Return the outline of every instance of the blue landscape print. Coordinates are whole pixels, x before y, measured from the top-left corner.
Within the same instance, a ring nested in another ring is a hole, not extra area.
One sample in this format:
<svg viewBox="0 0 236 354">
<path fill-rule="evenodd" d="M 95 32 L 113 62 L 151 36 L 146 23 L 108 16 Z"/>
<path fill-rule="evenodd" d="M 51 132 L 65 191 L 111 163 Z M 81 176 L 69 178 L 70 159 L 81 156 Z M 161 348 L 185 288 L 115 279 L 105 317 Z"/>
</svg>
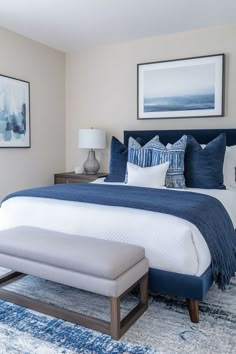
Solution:
<svg viewBox="0 0 236 354">
<path fill-rule="evenodd" d="M 183 63 L 171 64 L 166 63 L 167 67 L 158 65 L 149 70 L 145 70 L 143 78 L 143 113 L 162 112 L 198 111 L 203 110 L 214 110 L 216 106 L 215 87 L 215 65 L 210 63 L 196 64 L 195 63 L 187 64 L 184 60 Z"/>
<path fill-rule="evenodd" d="M 12 146 L 17 145 L 23 141 L 25 137 L 26 133 L 27 126 L 27 119 L 26 105 L 28 102 L 28 91 L 25 82 L 2 76 L 0 76 L 0 142 L 3 147 L 5 143 L 11 143 Z"/>
<path fill-rule="evenodd" d="M 151 98 L 144 98 L 144 112 L 178 111 L 197 110 L 211 109 L 215 109 L 215 93 L 209 94 L 201 94 L 178 96 L 169 97 Z"/>
</svg>

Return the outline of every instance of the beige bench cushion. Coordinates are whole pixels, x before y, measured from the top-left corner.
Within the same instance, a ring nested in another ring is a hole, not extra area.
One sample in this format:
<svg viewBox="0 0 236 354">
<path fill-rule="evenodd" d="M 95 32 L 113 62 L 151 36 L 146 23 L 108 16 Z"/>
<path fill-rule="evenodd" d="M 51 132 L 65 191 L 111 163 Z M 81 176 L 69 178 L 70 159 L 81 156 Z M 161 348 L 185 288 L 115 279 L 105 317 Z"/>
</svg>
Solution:
<svg viewBox="0 0 236 354">
<path fill-rule="evenodd" d="M 101 295 L 118 297 L 122 294 L 131 286 L 139 280 L 142 276 L 148 272 L 148 262 L 146 258 L 143 259 L 134 266 L 114 280 L 111 280 L 66 269 L 42 263 L 0 253 L 0 265 L 7 268 L 16 270 L 20 272 L 52 281 L 84 290 L 93 292 Z"/>
<path fill-rule="evenodd" d="M 11 229 L 0 231 L 0 253 L 24 259 L 38 262 L 90 275 L 111 280 L 115 279 L 140 262 L 145 256 L 144 248 L 139 246 L 99 239 L 67 234 L 31 227 L 17 227 Z"/>
</svg>

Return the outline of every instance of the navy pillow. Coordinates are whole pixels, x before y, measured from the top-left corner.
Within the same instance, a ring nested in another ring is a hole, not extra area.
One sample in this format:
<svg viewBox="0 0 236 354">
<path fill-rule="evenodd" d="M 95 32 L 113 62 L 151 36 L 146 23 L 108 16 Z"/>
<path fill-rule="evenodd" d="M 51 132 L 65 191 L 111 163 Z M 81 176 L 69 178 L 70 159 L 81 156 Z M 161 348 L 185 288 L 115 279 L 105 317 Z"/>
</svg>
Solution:
<svg viewBox="0 0 236 354">
<path fill-rule="evenodd" d="M 127 146 L 120 142 L 116 137 L 112 136 L 110 151 L 110 156 L 109 175 L 105 178 L 105 182 L 124 182 L 125 178 L 127 164 L 128 156 L 128 150 Z M 145 144 L 144 143 L 143 139 L 139 138 L 135 139 L 141 144 Z"/>
<path fill-rule="evenodd" d="M 218 189 L 225 189 L 223 182 L 223 166 L 226 147 L 226 137 L 223 133 L 206 145 L 205 149 L 202 149 L 201 145 L 196 141 L 194 137 L 188 136 L 187 146 L 185 156 L 185 176 L 186 186 L 190 188 Z"/>
</svg>

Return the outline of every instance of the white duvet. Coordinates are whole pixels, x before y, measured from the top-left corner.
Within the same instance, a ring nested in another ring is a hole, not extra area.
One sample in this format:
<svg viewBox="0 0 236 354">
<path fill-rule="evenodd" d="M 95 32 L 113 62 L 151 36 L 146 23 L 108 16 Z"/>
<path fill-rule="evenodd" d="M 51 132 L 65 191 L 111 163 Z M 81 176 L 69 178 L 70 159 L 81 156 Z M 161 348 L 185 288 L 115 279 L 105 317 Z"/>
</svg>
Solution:
<svg viewBox="0 0 236 354">
<path fill-rule="evenodd" d="M 12 227 L 24 225 L 37 227 L 91 237 L 120 241 L 143 246 L 145 248 L 150 267 L 162 270 L 192 275 L 201 275 L 207 269 L 211 262 L 211 256 L 207 245 L 203 237 L 197 228 L 188 221 L 169 215 L 153 212 L 120 207 L 107 206 L 42 198 L 24 197 L 15 197 L 4 202 L 0 210 L 0 230 Z M 235 227 L 236 225 L 236 210 L 235 206 L 236 194 L 236 190 L 213 190 L 187 189 L 185 192 L 190 191 L 198 192 L 210 195 L 220 200 L 228 212 Z M 99 183 L 104 182 L 100 179 Z"/>
</svg>

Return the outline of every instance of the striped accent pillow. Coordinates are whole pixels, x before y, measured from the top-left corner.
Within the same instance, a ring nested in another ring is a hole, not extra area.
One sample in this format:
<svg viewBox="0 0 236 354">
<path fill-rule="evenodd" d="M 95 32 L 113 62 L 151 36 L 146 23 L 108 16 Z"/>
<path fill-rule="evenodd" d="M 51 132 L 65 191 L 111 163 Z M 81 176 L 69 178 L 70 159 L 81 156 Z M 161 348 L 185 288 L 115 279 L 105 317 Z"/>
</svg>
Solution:
<svg viewBox="0 0 236 354">
<path fill-rule="evenodd" d="M 168 161 L 169 162 L 169 166 L 166 177 L 166 188 L 185 188 L 184 165 L 184 161 L 185 151 L 187 143 L 187 136 L 185 135 L 175 143 L 173 145 L 169 144 L 167 147 L 160 142 L 155 144 L 153 148 L 152 157 L 152 165 L 156 165 L 161 164 Z"/>
<path fill-rule="evenodd" d="M 149 167 L 153 166 L 152 161 L 152 155 L 154 147 L 158 144 L 159 144 L 159 136 L 156 136 L 143 146 L 140 145 L 135 139 L 131 137 L 129 138 L 128 147 L 128 162 L 137 165 L 141 167 Z"/>
<path fill-rule="evenodd" d="M 131 137 L 129 138 L 128 155 L 128 162 L 135 164 L 141 167 L 149 167 L 162 164 L 169 161 L 169 166 L 166 177 L 166 187 L 171 188 L 185 188 L 184 167 L 184 158 L 187 141 L 187 136 L 184 136 L 174 144 L 167 147 L 160 142 L 158 134 L 146 144 L 142 147 L 136 140 Z M 126 180 L 127 182 L 127 175 Z"/>
</svg>

